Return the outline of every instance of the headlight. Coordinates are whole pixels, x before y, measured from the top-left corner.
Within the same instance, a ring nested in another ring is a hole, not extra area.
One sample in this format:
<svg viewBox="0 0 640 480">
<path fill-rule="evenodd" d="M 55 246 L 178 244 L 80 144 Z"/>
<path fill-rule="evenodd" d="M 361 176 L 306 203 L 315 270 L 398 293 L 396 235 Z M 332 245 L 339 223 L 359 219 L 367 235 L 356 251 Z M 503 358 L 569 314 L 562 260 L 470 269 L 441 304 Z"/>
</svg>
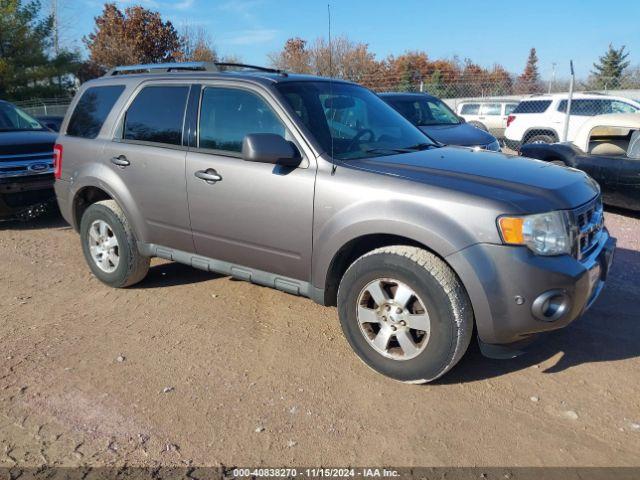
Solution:
<svg viewBox="0 0 640 480">
<path fill-rule="evenodd" d="M 501 150 L 501 148 L 499 142 L 496 140 L 491 143 L 487 145 L 486 145 L 485 149 L 489 151 L 493 151 L 500 152 Z"/>
<path fill-rule="evenodd" d="M 560 211 L 516 217 L 506 216 L 499 217 L 498 226 L 503 242 L 512 245 L 525 245 L 536 254 L 547 256 L 566 254 L 572 254 L 570 227 L 567 215 Z"/>
</svg>

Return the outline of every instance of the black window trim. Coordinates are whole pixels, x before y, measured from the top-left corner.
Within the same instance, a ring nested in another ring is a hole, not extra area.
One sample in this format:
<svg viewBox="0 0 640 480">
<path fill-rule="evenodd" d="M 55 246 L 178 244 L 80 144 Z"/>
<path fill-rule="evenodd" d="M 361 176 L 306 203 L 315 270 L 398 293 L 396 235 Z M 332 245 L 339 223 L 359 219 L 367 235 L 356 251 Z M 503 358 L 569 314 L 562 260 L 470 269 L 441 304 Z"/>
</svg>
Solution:
<svg viewBox="0 0 640 480">
<path fill-rule="evenodd" d="M 174 150 L 184 151 L 188 151 L 189 147 L 185 143 L 185 128 L 192 88 L 198 84 L 186 81 L 176 82 L 166 82 L 154 80 L 156 81 L 143 82 L 136 86 L 122 111 L 115 130 L 112 141 L 118 143 L 155 147 Z M 158 142 L 124 139 L 124 126 L 126 119 L 127 112 L 135 100 L 146 87 L 188 87 L 187 97 L 183 114 L 181 130 L 181 144 L 179 145 Z"/>
<path fill-rule="evenodd" d="M 104 126 L 108 123 L 109 117 L 115 114 L 116 107 L 121 100 L 122 102 L 123 94 L 127 91 L 128 87 L 125 83 L 107 83 L 103 84 L 98 84 L 87 87 L 77 98 L 74 104 L 70 106 L 71 110 L 71 115 L 68 117 L 68 121 L 64 125 L 64 119 L 61 126 L 60 135 L 68 136 L 68 137 L 87 140 L 94 140 L 100 137 L 101 133 L 103 133 Z M 95 137 L 83 137 L 76 135 L 71 135 L 68 131 L 73 116 L 78 106 L 86 93 L 90 90 L 105 87 L 122 87 L 122 90 L 111 107 Z"/>
<path fill-rule="evenodd" d="M 302 148 L 296 136 L 276 107 L 275 101 L 271 101 L 260 89 L 240 83 L 220 82 L 214 81 L 201 84 L 196 114 L 196 122 L 194 146 L 190 147 L 188 151 L 204 154 L 231 158 L 243 160 L 242 153 L 225 150 L 202 148 L 199 146 L 200 136 L 200 122 L 202 103 L 204 93 L 207 88 L 230 89 L 242 90 L 258 96 L 272 110 L 274 114 L 280 121 L 285 129 L 294 138 L 293 142 L 302 158 L 302 161 L 297 168 L 308 168 L 310 164 L 304 149 Z M 291 123 L 296 124 L 290 120 Z"/>
</svg>

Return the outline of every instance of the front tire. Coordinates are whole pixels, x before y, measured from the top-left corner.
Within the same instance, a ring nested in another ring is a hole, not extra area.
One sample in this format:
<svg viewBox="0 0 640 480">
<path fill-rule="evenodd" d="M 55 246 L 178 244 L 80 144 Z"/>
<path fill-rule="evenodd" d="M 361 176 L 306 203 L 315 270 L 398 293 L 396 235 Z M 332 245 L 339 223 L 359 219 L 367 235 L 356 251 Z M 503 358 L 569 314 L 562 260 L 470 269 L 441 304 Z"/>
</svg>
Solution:
<svg viewBox="0 0 640 480">
<path fill-rule="evenodd" d="M 80 231 L 83 252 L 86 260 L 93 274 L 104 283 L 115 288 L 127 287 L 139 282 L 147 275 L 151 259 L 140 254 L 135 236 L 123 211 L 114 200 L 105 200 L 90 205 L 84 213 L 81 220 Z"/>
<path fill-rule="evenodd" d="M 467 350 L 473 332 L 473 313 L 467 293 L 456 275 L 445 262 L 431 253 L 419 248 L 407 246 L 391 246 L 377 249 L 361 257 L 351 265 L 342 278 L 338 293 L 338 310 L 343 331 L 351 346 L 364 363 L 376 371 L 397 380 L 410 383 L 426 383 L 441 377 L 456 364 Z"/>
</svg>

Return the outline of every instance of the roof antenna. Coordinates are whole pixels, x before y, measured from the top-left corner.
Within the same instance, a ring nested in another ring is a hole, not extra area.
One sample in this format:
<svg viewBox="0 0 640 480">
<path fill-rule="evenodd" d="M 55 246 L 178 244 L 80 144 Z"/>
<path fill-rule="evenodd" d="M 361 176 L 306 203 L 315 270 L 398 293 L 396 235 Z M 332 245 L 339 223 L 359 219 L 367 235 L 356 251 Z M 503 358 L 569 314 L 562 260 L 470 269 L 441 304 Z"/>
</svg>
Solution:
<svg viewBox="0 0 640 480">
<path fill-rule="evenodd" d="M 329 57 L 329 86 L 332 110 L 331 115 L 333 115 L 333 100 L 334 102 L 333 95 L 332 83 L 333 77 L 332 50 L 331 23 L 331 14 L 330 3 L 327 4 L 328 18 L 328 35 Z M 331 158 L 334 162 L 334 139 L 331 133 L 331 126 L 329 123 L 329 132 L 331 139 Z M 337 164 L 333 163 L 331 175 L 335 174 L 337 168 Z"/>
</svg>

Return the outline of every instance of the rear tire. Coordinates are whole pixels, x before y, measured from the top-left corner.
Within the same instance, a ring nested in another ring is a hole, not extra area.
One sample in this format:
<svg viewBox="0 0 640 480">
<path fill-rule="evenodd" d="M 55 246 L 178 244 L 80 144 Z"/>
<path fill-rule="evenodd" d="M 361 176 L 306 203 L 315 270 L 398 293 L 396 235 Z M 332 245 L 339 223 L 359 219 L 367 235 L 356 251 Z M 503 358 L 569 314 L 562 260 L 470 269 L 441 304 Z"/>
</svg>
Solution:
<svg viewBox="0 0 640 480">
<path fill-rule="evenodd" d="M 532 144 L 539 143 L 537 144 L 543 143 L 548 144 L 555 143 L 556 139 L 551 135 L 547 134 L 536 134 L 538 135 L 533 135 L 528 138 L 524 144 Z"/>
<path fill-rule="evenodd" d="M 105 200 L 93 204 L 88 207 L 82 216 L 80 228 L 80 234 L 84 256 L 93 274 L 104 283 L 115 288 L 127 287 L 139 282 L 147 275 L 151 259 L 140 254 L 135 236 L 123 211 L 114 200 Z"/>
<path fill-rule="evenodd" d="M 446 263 L 436 256 L 422 249 L 408 246 L 390 246 L 377 249 L 361 257 L 350 266 L 341 280 L 338 292 L 338 307 L 342 329 L 348 341 L 361 360 L 372 369 L 394 379 L 409 383 L 426 383 L 441 377 L 458 362 L 467 350 L 473 331 L 473 312 L 467 293 L 456 275 Z"/>
</svg>

